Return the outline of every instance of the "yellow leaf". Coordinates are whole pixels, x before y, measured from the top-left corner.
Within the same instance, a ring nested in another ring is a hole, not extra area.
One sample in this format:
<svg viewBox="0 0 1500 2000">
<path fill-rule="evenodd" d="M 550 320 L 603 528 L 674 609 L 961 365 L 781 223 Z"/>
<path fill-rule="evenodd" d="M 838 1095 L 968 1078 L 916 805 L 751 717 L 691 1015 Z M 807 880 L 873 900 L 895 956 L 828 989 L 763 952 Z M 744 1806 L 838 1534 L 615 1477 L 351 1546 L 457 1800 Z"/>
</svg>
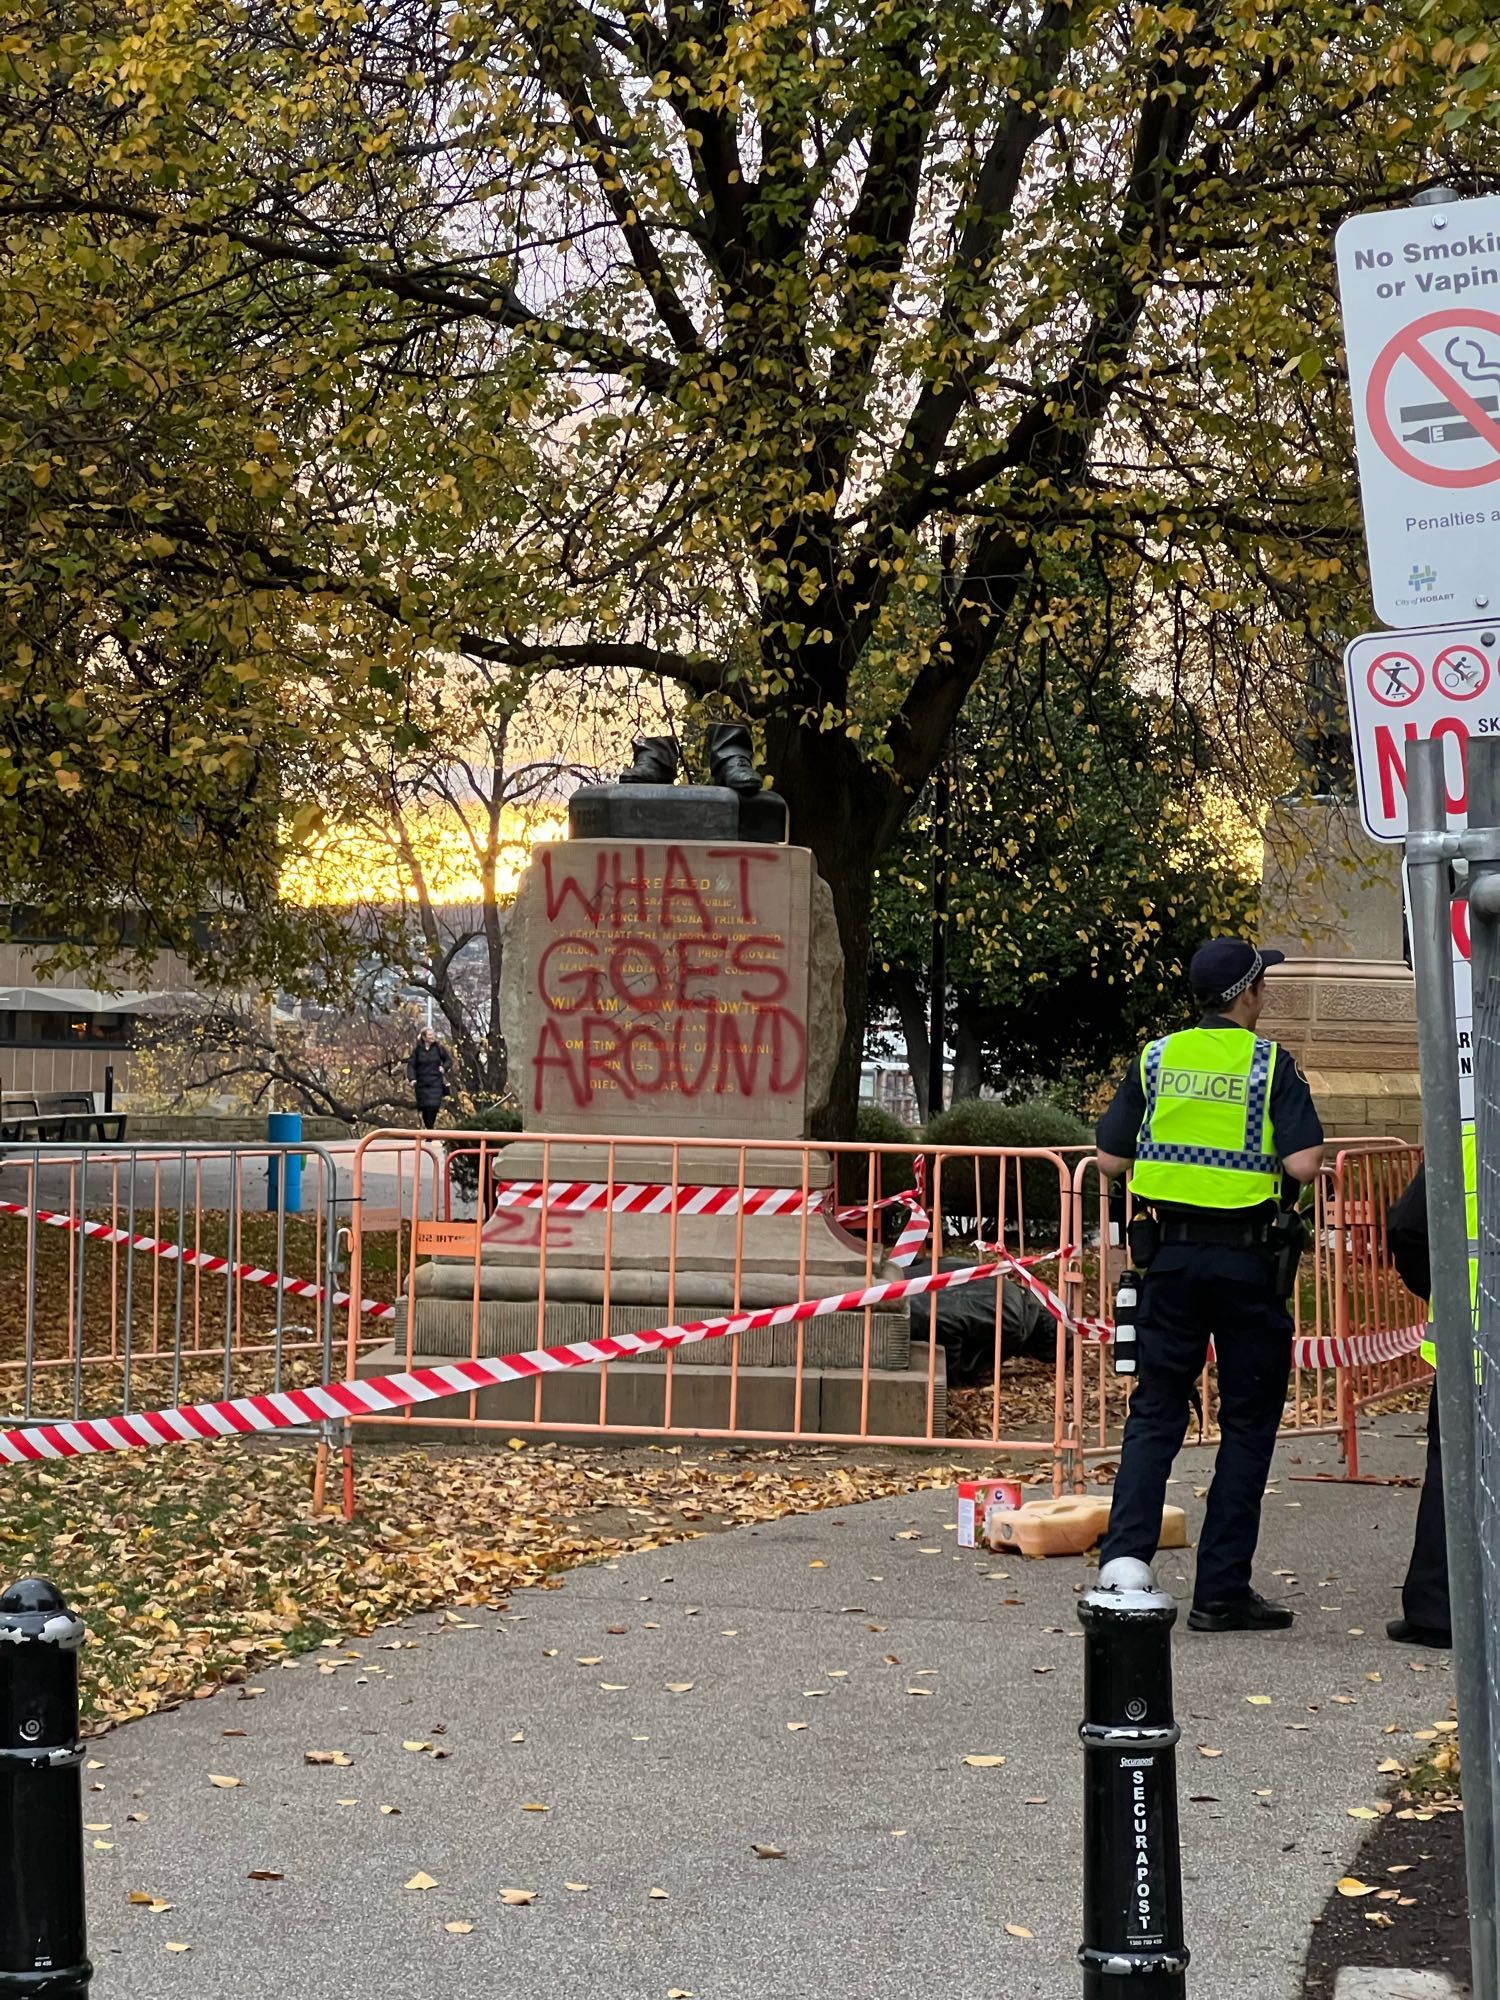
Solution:
<svg viewBox="0 0 1500 2000">
<path fill-rule="evenodd" d="M 1222 1749 L 1199 1744 L 1198 1749 L 1200 1755 L 1206 1758 L 1218 1758 L 1224 1754 Z"/>
<path fill-rule="evenodd" d="M 582 1882 L 565 1882 L 564 1886 L 566 1890 L 575 1893 L 583 1893 L 589 1891 L 590 1885 Z"/>
<path fill-rule="evenodd" d="M 1264 1706 L 1272 1705 L 1272 1697 L 1262 1694 L 1245 1696 L 1246 1701 L 1251 1705 Z"/>
<path fill-rule="evenodd" d="M 523 1805 L 522 1810 L 528 1812 L 546 1812 L 550 1809 L 546 1804 L 538 1802 L 528 1802 Z"/>
<path fill-rule="evenodd" d="M 1347 1808 L 1347 1816 L 1360 1820 L 1375 1820 L 1381 1816 L 1373 1809 L 1366 1807 Z"/>
<path fill-rule="evenodd" d="M 220 1789 L 232 1789 L 240 1787 L 243 1781 L 237 1777 L 215 1774 L 209 1774 L 209 1783 L 213 1786 Z"/>
<path fill-rule="evenodd" d="M 191 1950 L 191 1945 L 185 1942 L 167 1941 L 164 1946 L 165 1951 L 172 1953 L 185 1953 Z"/>
<path fill-rule="evenodd" d="M 1368 1884 L 1353 1876 L 1346 1876 L 1338 1881 L 1336 1887 L 1339 1894 L 1350 1899 L 1362 1897 L 1372 1893 L 1374 1885 Z"/>
<path fill-rule="evenodd" d="M 785 1725 L 788 1731 L 794 1733 L 806 1730 L 810 1726 L 804 1722 L 789 1722 Z"/>
<path fill-rule="evenodd" d="M 450 1934 L 459 1935 L 468 1935 L 475 1929 L 473 1923 L 465 1921 L 453 1921 L 445 1924 L 443 1929 Z"/>
<path fill-rule="evenodd" d="M 578 1656 L 575 1663 L 586 1666 L 596 1666 L 602 1663 L 603 1656 Z"/>
<path fill-rule="evenodd" d="M 1012 1923 L 1007 1923 L 1004 1928 L 1008 1934 L 1016 1938 L 1029 1939 L 1034 1935 L 1028 1928 Z"/>
<path fill-rule="evenodd" d="M 965 1765 L 977 1768 L 998 1768 L 1005 1764 L 1005 1757 L 1001 1755 L 979 1754 L 971 1754 L 964 1757 L 963 1761 Z"/>
<path fill-rule="evenodd" d="M 648 1891 L 649 1899 L 664 1900 L 668 1898 L 668 1892 L 659 1887 L 653 1887 Z"/>
<path fill-rule="evenodd" d="M 404 1884 L 404 1888 L 409 1891 L 428 1891 L 438 1886 L 436 1880 L 424 1872 L 418 1872 Z"/>
<path fill-rule="evenodd" d="M 416 1753 L 428 1751 L 433 1747 L 429 1742 L 412 1739 L 404 1741 L 402 1746 L 405 1751 Z"/>
<path fill-rule="evenodd" d="M 696 1682 L 688 1681 L 684 1682 L 666 1684 L 667 1691 L 677 1694 L 682 1694 L 693 1690 Z"/>
<path fill-rule="evenodd" d="M 500 1900 L 507 1906 L 517 1907 L 529 1905 L 536 1900 L 537 1891 L 515 1888 L 505 1888 L 500 1891 Z"/>
</svg>

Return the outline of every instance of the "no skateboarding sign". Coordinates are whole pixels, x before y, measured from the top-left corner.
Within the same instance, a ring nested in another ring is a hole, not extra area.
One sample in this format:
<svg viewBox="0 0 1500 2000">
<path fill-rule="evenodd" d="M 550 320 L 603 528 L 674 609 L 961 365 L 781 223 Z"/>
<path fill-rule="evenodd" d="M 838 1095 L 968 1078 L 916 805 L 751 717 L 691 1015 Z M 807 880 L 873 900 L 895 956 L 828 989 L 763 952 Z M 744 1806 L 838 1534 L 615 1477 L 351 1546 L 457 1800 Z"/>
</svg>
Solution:
<svg viewBox="0 0 1500 2000">
<path fill-rule="evenodd" d="M 1396 628 L 1472 618 L 1500 605 L 1500 196 L 1354 217 L 1337 232 L 1337 256 L 1373 595 L 1378 616 Z"/>
<path fill-rule="evenodd" d="M 1475 736 L 1500 735 L 1500 621 L 1494 623 L 1364 635 L 1352 641 L 1345 650 L 1347 692 L 1362 822 L 1375 840 L 1400 842 L 1407 832 L 1406 765 L 1410 743 L 1433 738 L 1444 744 L 1448 812 L 1454 825 L 1464 824 L 1468 742 Z"/>
</svg>

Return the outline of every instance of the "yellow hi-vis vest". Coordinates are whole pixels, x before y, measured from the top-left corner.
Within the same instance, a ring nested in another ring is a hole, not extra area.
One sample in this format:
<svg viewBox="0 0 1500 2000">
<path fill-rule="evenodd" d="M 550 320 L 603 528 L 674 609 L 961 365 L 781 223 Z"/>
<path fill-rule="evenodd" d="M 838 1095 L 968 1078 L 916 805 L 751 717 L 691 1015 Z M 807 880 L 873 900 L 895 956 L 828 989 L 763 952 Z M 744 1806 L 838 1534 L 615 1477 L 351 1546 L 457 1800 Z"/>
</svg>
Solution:
<svg viewBox="0 0 1500 2000">
<path fill-rule="evenodd" d="M 1279 1198 L 1282 1170 L 1275 1151 L 1269 1102 L 1278 1047 L 1247 1029 L 1228 1027 L 1190 1029 L 1151 1042 L 1140 1056 L 1140 1070 L 1146 1105 L 1129 1184 L 1136 1197 L 1220 1210 L 1248 1209 Z"/>
<path fill-rule="evenodd" d="M 1479 1240 L 1477 1206 L 1477 1153 L 1476 1130 L 1473 1121 L 1465 1121 L 1462 1132 L 1463 1163 L 1471 1311 L 1477 1324 L 1477 1298 L 1479 1274 Z M 1435 1369 L 1437 1365 L 1436 1344 L 1429 1338 L 1420 1345 L 1421 1358 Z M 1476 1353 L 1476 1379 L 1478 1379 L 1478 1362 Z M 1429 1321 L 1434 1316 L 1429 1305 Z"/>
</svg>

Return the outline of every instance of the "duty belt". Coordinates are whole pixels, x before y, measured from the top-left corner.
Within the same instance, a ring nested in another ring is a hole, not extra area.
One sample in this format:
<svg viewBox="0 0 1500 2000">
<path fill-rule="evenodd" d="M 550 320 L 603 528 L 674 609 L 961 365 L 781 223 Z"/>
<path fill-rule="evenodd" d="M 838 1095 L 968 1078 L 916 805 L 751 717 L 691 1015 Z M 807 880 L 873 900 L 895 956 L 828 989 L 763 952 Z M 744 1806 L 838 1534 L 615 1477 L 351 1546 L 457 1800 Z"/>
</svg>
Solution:
<svg viewBox="0 0 1500 2000">
<path fill-rule="evenodd" d="M 1271 1221 L 1261 1217 L 1240 1221 L 1232 1218 L 1206 1214 L 1202 1217 L 1159 1216 L 1160 1240 L 1163 1245 L 1181 1245 L 1188 1244 L 1232 1248 L 1268 1249 L 1271 1244 Z"/>
</svg>

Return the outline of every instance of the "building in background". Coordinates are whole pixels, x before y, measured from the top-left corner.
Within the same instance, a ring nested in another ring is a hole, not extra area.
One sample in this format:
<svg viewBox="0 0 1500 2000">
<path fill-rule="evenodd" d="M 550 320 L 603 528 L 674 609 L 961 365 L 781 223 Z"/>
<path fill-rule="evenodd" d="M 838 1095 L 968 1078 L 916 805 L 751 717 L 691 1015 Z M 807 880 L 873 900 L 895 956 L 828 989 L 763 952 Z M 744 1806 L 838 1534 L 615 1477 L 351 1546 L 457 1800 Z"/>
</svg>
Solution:
<svg viewBox="0 0 1500 2000">
<path fill-rule="evenodd" d="M 140 972 L 120 973 L 120 989 L 112 992 L 97 972 L 37 974 L 36 966 L 55 947 L 55 941 L 0 936 L 0 1090 L 5 1096 L 73 1092 L 103 1093 L 107 1068 L 114 1066 L 120 1078 L 142 1018 L 183 1010 L 201 991 L 184 963 L 174 954 L 161 954 L 151 965 L 148 987 L 140 985 Z"/>
</svg>

